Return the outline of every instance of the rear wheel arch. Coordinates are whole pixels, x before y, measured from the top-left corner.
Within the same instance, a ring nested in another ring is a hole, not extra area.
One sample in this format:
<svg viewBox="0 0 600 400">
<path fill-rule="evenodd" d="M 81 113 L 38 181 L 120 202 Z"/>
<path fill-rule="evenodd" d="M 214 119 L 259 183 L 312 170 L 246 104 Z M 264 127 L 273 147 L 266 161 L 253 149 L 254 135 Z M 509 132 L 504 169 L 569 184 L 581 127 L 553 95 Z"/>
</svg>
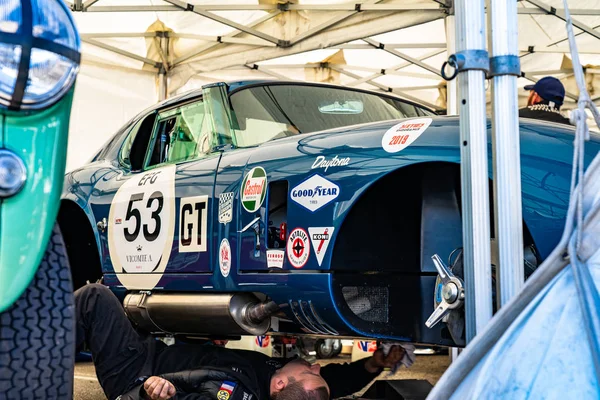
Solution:
<svg viewBox="0 0 600 400">
<path fill-rule="evenodd" d="M 98 244 L 90 220 L 82 208 L 77 204 L 71 200 L 63 199 L 61 202 L 57 219 L 59 225 L 62 232 L 70 265 L 74 291 L 83 286 L 89 281 L 91 283 L 96 282 L 102 278 L 102 272 L 100 254 L 98 248 Z"/>
</svg>

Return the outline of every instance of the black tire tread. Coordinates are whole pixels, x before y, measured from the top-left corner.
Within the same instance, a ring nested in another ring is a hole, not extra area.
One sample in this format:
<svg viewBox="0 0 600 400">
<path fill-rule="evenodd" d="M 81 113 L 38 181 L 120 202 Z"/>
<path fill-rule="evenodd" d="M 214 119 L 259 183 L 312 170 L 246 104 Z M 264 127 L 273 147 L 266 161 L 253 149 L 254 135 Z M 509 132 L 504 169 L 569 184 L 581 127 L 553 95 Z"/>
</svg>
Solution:
<svg viewBox="0 0 600 400">
<path fill-rule="evenodd" d="M 55 225 L 42 260 L 34 278 L 28 288 L 12 307 L 0 314 L 0 399 L 72 399 L 75 350 L 75 315 L 72 284 L 68 261 L 63 240 L 58 225 Z"/>
</svg>

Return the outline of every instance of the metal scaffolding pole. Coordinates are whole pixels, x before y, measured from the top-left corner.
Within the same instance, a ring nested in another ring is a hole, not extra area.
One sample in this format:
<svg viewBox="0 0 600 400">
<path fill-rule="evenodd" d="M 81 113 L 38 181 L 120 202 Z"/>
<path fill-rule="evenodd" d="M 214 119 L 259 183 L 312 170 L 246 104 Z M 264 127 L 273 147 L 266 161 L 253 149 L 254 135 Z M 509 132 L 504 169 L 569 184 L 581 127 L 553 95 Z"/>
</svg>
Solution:
<svg viewBox="0 0 600 400">
<path fill-rule="evenodd" d="M 456 27 L 456 46 L 459 69 L 458 73 L 459 85 L 459 106 L 461 153 L 462 213 L 464 258 L 466 341 L 467 345 L 492 317 L 492 308 L 489 203 L 488 176 L 488 161 L 486 119 L 485 74 L 489 61 L 486 50 L 484 0 L 456 0 L 455 5 Z"/>
<path fill-rule="evenodd" d="M 505 304 L 519 292 L 524 282 L 522 215 L 520 153 L 520 136 L 518 114 L 517 79 L 520 75 L 520 64 L 518 54 L 518 44 L 517 3 L 503 0 L 487 0 L 489 46 L 491 55 L 489 77 L 492 78 L 492 131 L 494 167 L 494 202 L 495 236 L 498 248 L 498 265 L 496 266 L 497 300 L 498 309 Z"/>
<path fill-rule="evenodd" d="M 446 115 L 458 115 L 457 80 L 447 81 L 446 90 Z M 446 46 L 448 54 L 454 54 L 455 52 L 456 36 L 455 15 L 449 15 L 445 17 L 446 42 Z M 460 348 L 456 347 L 451 347 L 449 353 L 450 363 L 454 362 L 460 354 Z"/>
</svg>

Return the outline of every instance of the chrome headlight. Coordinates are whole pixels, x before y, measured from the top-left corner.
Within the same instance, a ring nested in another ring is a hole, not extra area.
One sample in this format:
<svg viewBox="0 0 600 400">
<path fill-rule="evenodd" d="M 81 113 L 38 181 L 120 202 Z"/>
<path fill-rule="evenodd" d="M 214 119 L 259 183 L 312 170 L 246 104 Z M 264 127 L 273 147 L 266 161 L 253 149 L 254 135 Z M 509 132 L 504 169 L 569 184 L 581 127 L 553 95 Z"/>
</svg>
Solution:
<svg viewBox="0 0 600 400">
<path fill-rule="evenodd" d="M 62 0 L 0 0 L 0 108 L 15 110 L 21 109 L 28 110 L 42 109 L 56 103 L 73 85 L 79 69 L 80 57 L 80 38 L 70 11 Z"/>
</svg>

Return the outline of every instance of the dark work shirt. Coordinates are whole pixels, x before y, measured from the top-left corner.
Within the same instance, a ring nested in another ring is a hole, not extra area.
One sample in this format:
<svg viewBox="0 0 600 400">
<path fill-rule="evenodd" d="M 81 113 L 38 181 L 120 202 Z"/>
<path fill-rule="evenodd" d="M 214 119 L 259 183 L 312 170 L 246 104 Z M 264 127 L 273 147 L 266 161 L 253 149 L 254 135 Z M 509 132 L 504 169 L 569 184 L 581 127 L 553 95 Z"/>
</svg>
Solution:
<svg viewBox="0 0 600 400">
<path fill-rule="evenodd" d="M 567 124 L 571 125 L 570 120 L 562 115 L 559 110 L 546 104 L 536 104 L 531 106 L 530 106 L 519 109 L 519 117 L 522 117 L 536 119 L 552 122 Z"/>
<path fill-rule="evenodd" d="M 154 363 L 152 375 L 160 375 L 185 370 L 197 369 L 206 366 L 220 367 L 232 370 L 245 376 L 256 385 L 256 389 L 261 400 L 269 398 L 271 376 L 290 359 L 271 358 L 262 353 L 248 350 L 223 348 L 210 345 L 174 345 L 167 347 L 161 341 Z M 368 373 L 364 365 L 368 358 L 364 358 L 351 363 L 337 364 L 332 363 L 321 368 L 321 374 L 330 388 L 332 399 L 352 394 L 361 390 L 381 373 L 382 369 L 375 373 Z"/>
</svg>

